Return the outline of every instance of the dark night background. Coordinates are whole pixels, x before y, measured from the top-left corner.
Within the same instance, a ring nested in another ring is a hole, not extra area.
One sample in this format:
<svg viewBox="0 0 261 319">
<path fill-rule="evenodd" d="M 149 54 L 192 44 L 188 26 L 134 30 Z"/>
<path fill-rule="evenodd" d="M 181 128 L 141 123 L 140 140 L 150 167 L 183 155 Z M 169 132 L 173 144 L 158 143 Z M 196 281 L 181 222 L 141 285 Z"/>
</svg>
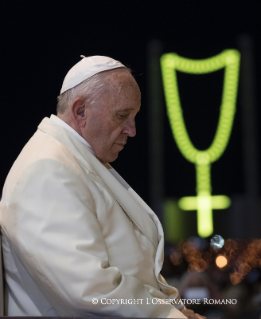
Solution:
<svg viewBox="0 0 261 319">
<path fill-rule="evenodd" d="M 0 183 L 2 188 L 6 176 L 12 164 L 24 145 L 35 131 L 42 118 L 56 112 L 56 98 L 59 93 L 63 79 L 70 68 L 80 60 L 80 55 L 108 55 L 131 67 L 142 92 L 142 109 L 137 118 L 137 136 L 129 141 L 128 145 L 113 165 L 143 199 L 149 201 L 148 185 L 149 181 L 148 124 L 147 47 L 150 40 L 157 39 L 162 43 L 164 53 L 175 52 L 184 57 L 195 59 L 211 57 L 228 48 L 238 48 L 238 37 L 245 33 L 252 37 L 254 46 L 255 72 L 255 87 L 257 94 L 257 126 L 260 122 L 260 95 L 259 84 L 261 77 L 261 50 L 260 21 L 261 7 L 258 0 L 238 1 L 199 1 L 194 0 L 152 1 L 71 1 L 10 1 L 0 1 L 1 62 L 1 113 L 0 122 L 1 164 Z M 209 146 L 215 134 L 221 97 L 223 73 L 219 73 L 196 77 L 189 74 L 186 79 L 180 74 L 180 92 L 187 126 L 192 140 L 196 147 L 203 149 Z M 230 142 L 222 158 L 212 166 L 212 185 L 214 194 L 241 194 L 245 192 L 243 175 L 241 115 L 240 110 L 240 93 L 239 91 L 238 106 Z M 178 151 L 165 114 L 164 125 L 164 145 L 165 195 L 178 197 L 195 194 L 195 166 L 187 162 Z M 261 133 L 259 129 L 258 138 Z"/>
</svg>

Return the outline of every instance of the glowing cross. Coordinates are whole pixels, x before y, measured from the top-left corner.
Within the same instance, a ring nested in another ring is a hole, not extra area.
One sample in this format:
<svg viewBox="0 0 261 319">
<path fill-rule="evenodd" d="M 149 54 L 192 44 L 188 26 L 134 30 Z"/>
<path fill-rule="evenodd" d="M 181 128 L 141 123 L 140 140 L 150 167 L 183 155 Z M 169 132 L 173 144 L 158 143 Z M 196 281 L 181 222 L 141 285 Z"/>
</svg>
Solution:
<svg viewBox="0 0 261 319">
<path fill-rule="evenodd" d="M 210 162 L 206 163 L 196 163 L 197 190 L 197 196 L 193 197 L 184 197 L 179 200 L 179 205 L 181 209 L 186 210 L 197 210 L 197 216 L 198 234 L 202 237 L 207 237 L 213 233 L 213 226 L 212 209 L 224 209 L 230 207 L 230 200 L 227 196 L 221 195 L 215 196 L 211 196 L 210 166 Z"/>
<path fill-rule="evenodd" d="M 212 209 L 226 209 L 230 204 L 230 199 L 226 196 L 222 195 L 216 196 L 211 196 L 211 184 L 210 173 L 211 163 L 217 161 L 223 153 L 228 143 L 234 118 L 237 92 L 240 54 L 237 50 L 225 50 L 219 55 L 203 60 L 192 60 L 181 57 L 174 53 L 164 54 L 161 58 L 163 81 L 167 105 L 167 109 L 173 135 L 178 147 L 185 158 L 196 165 L 197 196 L 193 197 L 184 197 L 180 199 L 179 206 L 184 210 L 197 210 L 198 234 L 202 237 L 207 237 L 213 233 L 213 224 Z M 217 130 L 213 141 L 211 145 L 207 150 L 201 151 L 195 148 L 190 139 L 186 128 L 181 108 L 176 74 L 175 70 L 187 73 L 202 74 L 216 71 L 222 68 L 225 68 L 224 84 L 220 114 Z"/>
</svg>

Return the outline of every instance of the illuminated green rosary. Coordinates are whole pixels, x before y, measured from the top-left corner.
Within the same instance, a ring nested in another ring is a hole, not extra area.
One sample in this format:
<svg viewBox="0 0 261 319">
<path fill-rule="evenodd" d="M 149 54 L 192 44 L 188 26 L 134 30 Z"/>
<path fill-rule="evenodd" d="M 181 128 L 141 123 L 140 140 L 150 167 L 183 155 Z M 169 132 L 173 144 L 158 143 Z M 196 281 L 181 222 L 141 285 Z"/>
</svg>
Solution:
<svg viewBox="0 0 261 319">
<path fill-rule="evenodd" d="M 226 50 L 219 54 L 211 58 L 200 60 L 193 60 L 181 57 L 174 53 L 164 54 L 161 59 L 162 74 L 167 107 L 167 111 L 173 135 L 178 147 L 185 158 L 196 165 L 196 178 L 197 186 L 196 188 L 197 196 L 184 197 L 179 200 L 179 205 L 182 210 L 197 210 L 197 216 L 198 234 L 202 237 L 207 237 L 213 233 L 213 224 L 212 209 L 224 209 L 230 206 L 230 199 L 226 196 L 222 195 L 216 196 L 211 196 L 211 181 L 210 174 L 211 164 L 219 159 L 223 153 L 228 143 L 234 119 L 237 93 L 239 70 L 240 55 L 238 51 L 234 50 Z M 210 73 L 221 69 L 225 67 L 224 84 L 218 126 L 214 139 L 210 147 L 203 151 L 196 149 L 190 140 L 183 117 L 178 88 L 176 70 L 186 73 L 195 74 L 201 74 Z"/>
</svg>

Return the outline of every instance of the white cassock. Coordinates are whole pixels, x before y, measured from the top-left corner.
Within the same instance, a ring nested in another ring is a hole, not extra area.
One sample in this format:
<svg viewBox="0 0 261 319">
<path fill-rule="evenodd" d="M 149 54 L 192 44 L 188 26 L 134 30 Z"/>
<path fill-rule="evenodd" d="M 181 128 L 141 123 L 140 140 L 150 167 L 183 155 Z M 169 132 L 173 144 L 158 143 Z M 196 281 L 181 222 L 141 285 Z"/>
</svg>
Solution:
<svg viewBox="0 0 261 319">
<path fill-rule="evenodd" d="M 176 308 L 183 309 L 183 304 L 178 302 L 179 295 L 177 289 L 168 285 L 160 274 L 163 261 L 164 240 L 162 227 L 156 215 L 114 170 L 108 164 L 104 165 L 95 157 L 84 139 L 58 118 L 52 116 L 52 119 L 46 118 L 40 124 L 37 131 L 23 149 L 8 175 L 3 192 L 0 214 L 3 236 L 3 253 L 7 286 L 6 293 L 6 316 L 75 316 L 80 317 L 93 316 L 152 317 L 187 318 Z M 162 303 L 167 299 L 175 299 L 177 304 L 175 308 L 170 302 Z M 92 302 L 93 298 L 98 300 L 97 305 Z"/>
</svg>

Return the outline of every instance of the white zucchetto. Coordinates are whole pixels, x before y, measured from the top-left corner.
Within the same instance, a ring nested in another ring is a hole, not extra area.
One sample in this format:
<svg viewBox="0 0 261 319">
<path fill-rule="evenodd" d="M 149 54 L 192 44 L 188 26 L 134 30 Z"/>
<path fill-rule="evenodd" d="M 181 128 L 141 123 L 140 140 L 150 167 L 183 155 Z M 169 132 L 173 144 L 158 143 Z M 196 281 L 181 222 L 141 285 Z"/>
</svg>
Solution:
<svg viewBox="0 0 261 319">
<path fill-rule="evenodd" d="M 74 87 L 93 75 L 103 71 L 109 70 L 122 67 L 126 67 L 122 63 L 109 57 L 103 56 L 92 56 L 88 57 L 80 56 L 84 58 L 73 66 L 69 71 L 65 77 L 60 93 L 61 94 L 70 89 Z"/>
</svg>

